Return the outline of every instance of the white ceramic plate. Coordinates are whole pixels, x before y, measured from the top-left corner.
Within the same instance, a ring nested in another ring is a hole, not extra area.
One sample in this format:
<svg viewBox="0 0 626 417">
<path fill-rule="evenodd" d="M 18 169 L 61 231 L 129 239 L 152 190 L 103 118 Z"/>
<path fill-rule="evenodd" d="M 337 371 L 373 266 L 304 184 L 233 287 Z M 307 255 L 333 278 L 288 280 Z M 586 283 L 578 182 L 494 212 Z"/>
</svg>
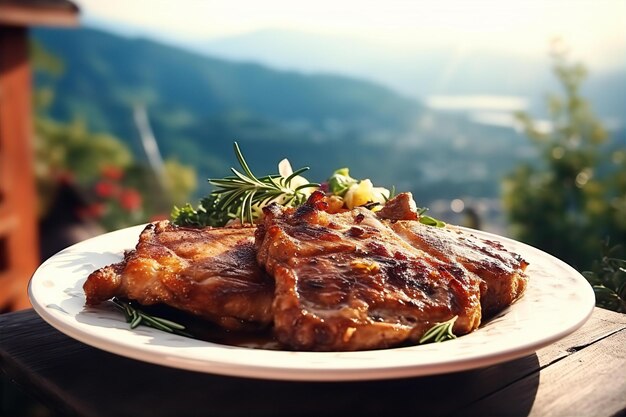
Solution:
<svg viewBox="0 0 626 417">
<path fill-rule="evenodd" d="M 498 363 L 530 354 L 578 329 L 591 314 L 595 301 L 591 287 L 580 274 L 563 262 L 539 250 L 518 242 L 483 232 L 473 231 L 475 235 L 502 242 L 509 249 L 522 255 L 530 264 L 528 271 L 530 279 L 525 296 L 507 310 L 472 333 L 447 342 L 392 349 L 354 352 L 297 352 L 242 348 L 217 344 L 173 335 L 142 326 L 131 331 L 121 314 L 110 307 L 86 308 L 82 284 L 94 269 L 122 260 L 124 250 L 134 247 L 143 226 L 137 226 L 106 234 L 77 244 L 60 252 L 43 263 L 34 274 L 29 287 L 29 295 L 34 308 L 43 319 L 62 332 L 82 342 L 113 353 L 143 361 L 184 369 L 209 373 L 260 378 L 292 380 L 365 380 L 427 375 L 464 370 Z"/>
</svg>

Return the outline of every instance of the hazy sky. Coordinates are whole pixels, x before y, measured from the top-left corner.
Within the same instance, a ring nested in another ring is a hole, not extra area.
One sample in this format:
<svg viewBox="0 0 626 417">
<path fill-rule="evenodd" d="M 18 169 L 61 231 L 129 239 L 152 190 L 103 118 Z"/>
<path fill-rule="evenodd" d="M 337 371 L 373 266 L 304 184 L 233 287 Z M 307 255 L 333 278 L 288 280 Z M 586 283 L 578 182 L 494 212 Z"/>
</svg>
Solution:
<svg viewBox="0 0 626 417">
<path fill-rule="evenodd" d="M 405 0 L 372 1 L 368 0 L 319 0 L 306 2 L 289 0 L 266 0 L 258 1 L 222 0 L 74 0 L 80 6 L 85 22 L 113 28 L 123 33 L 148 35 L 175 43 L 203 40 L 270 28 L 293 29 L 317 33 L 353 36 L 389 43 L 395 47 L 454 45 L 458 48 L 507 50 L 530 55 L 545 55 L 547 40 L 558 36 L 564 38 L 580 58 L 600 64 L 626 63 L 626 0 L 470 0 Z"/>
</svg>

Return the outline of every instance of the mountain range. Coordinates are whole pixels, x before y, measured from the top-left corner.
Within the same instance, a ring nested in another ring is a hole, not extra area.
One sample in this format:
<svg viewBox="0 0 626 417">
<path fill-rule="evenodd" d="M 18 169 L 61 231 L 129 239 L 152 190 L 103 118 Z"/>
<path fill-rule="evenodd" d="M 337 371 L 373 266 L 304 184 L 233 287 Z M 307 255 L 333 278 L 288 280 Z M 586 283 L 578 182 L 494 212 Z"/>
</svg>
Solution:
<svg viewBox="0 0 626 417">
<path fill-rule="evenodd" d="M 139 157 L 143 155 L 133 114 L 136 105 L 145 108 L 162 154 L 194 166 L 200 179 L 221 177 L 229 174 L 228 168 L 236 164 L 231 144 L 237 140 L 254 171 L 263 174 L 274 173 L 279 160 L 287 156 L 295 168 L 311 166 L 306 178 L 312 181 L 324 181 L 335 169 L 347 166 L 356 178 L 371 178 L 375 184 L 413 192 L 421 204 L 427 205 L 437 199 L 462 198 L 466 196 L 493 198 L 498 197 L 501 178 L 518 162 L 534 158 L 535 154 L 528 141 L 513 129 L 476 123 L 466 114 L 434 111 L 409 94 L 402 95 L 395 88 L 361 77 L 288 69 L 276 69 L 264 64 L 217 57 L 218 53 L 191 51 L 140 38 L 129 38 L 89 28 L 71 30 L 34 29 L 32 39 L 64 63 L 64 73 L 56 76 L 39 72 L 35 75 L 36 88 L 46 87 L 55 91 L 55 99 L 47 111 L 50 117 L 65 121 L 81 118 L 94 131 L 111 133 L 127 143 Z M 197 195 L 207 194 L 209 187 L 203 184 Z M 304 43 L 302 54 L 309 48 Z"/>
<path fill-rule="evenodd" d="M 328 35 L 292 30 L 267 29 L 192 43 L 188 46 L 199 52 L 242 62 L 257 62 L 277 68 L 302 71 L 310 73 L 325 72 L 356 76 L 380 83 L 408 96 L 422 100 L 432 95 L 495 95 L 524 97 L 528 102 L 528 110 L 538 115 L 545 115 L 545 93 L 559 88 L 549 68 L 551 64 L 548 52 L 549 43 L 546 39 L 545 56 L 528 56 L 513 50 L 505 53 L 486 49 L 472 49 L 463 45 L 435 45 L 435 40 L 428 47 L 404 46 L 390 47 L 388 43 L 368 41 L 350 36 Z M 624 124 L 623 110 L 626 106 L 626 66 L 622 59 L 600 66 L 596 63 L 582 63 L 590 70 L 584 92 L 600 115 L 606 119 L 618 119 Z M 571 58 L 576 60 L 576 50 L 571 50 Z"/>
<path fill-rule="evenodd" d="M 406 129 L 413 117 L 420 114 L 421 106 L 414 100 L 403 97 L 380 85 L 347 77 L 327 75 L 306 75 L 292 71 L 278 71 L 253 63 L 242 64 L 198 55 L 143 39 L 129 39 L 90 29 L 66 30 L 35 29 L 32 34 L 35 40 L 64 62 L 65 72 L 58 78 L 39 73 L 35 79 L 37 87 L 48 86 L 54 89 L 57 98 L 49 110 L 52 117 L 63 121 L 78 117 L 85 119 L 92 129 L 110 132 L 132 144 L 136 131 L 132 116 L 133 105 L 146 106 L 155 131 L 166 153 L 181 153 L 182 159 L 193 158 L 194 152 L 206 153 L 234 140 L 259 142 L 332 141 L 341 136 L 355 135 L 364 138 L 393 133 Z"/>
</svg>

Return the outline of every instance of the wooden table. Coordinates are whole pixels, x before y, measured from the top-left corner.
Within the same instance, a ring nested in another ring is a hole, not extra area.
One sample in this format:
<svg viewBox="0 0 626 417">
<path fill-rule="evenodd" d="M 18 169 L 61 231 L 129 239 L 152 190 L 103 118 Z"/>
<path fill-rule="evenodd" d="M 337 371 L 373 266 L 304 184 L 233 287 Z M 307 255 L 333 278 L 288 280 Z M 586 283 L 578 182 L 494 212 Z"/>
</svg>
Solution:
<svg viewBox="0 0 626 417">
<path fill-rule="evenodd" d="M 379 381 L 347 382 L 295 382 L 258 380 L 196 373 L 149 364 L 114 355 L 73 340 L 48 325 L 32 310 L 0 315 L 0 369 L 17 385 L 40 400 L 61 416 L 209 416 L 320 416 L 324 415 L 359 416 L 467 415 L 518 416 L 626 416 L 626 315 L 596 308 L 590 320 L 574 334 L 527 357 L 476 370 L 426 377 Z"/>
</svg>

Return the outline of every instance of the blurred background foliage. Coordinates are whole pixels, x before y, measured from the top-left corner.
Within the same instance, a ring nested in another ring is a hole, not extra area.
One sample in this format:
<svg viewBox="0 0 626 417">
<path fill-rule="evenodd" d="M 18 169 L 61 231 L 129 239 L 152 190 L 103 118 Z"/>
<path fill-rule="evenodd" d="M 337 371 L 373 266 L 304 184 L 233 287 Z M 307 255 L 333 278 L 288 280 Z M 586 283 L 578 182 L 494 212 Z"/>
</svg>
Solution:
<svg viewBox="0 0 626 417">
<path fill-rule="evenodd" d="M 531 163 L 522 163 L 503 180 L 503 203 L 515 238 L 554 255 L 581 271 L 595 289 L 598 306 L 626 313 L 626 253 L 623 245 L 626 240 L 626 149 L 611 142 L 609 135 L 594 112 L 591 103 L 582 96 L 581 88 L 587 73 L 584 65 L 569 61 L 567 52 L 561 44 L 556 44 L 552 53 L 553 71 L 562 88 L 560 94 L 552 93 L 546 98 L 553 129 L 547 132 L 541 130 L 529 114 L 521 112 L 516 115 L 528 137 L 539 152 L 539 158 Z"/>
<path fill-rule="evenodd" d="M 110 133 L 91 131 L 85 120 L 77 117 L 70 121 L 59 121 L 49 116 L 48 111 L 55 98 L 55 90 L 50 87 L 36 88 L 34 95 L 35 119 L 35 169 L 40 205 L 40 213 L 43 226 L 64 221 L 82 222 L 101 225 L 103 231 L 109 231 L 159 218 L 168 218 L 172 205 L 187 202 L 196 188 L 196 174 L 193 167 L 180 163 L 174 157 L 163 162 L 163 172 L 156 173 L 146 161 L 138 160 L 126 143 Z M 31 44 L 31 57 L 35 73 L 53 78 L 62 77 L 66 64 L 57 56 L 49 52 L 34 40 Z M 68 187 L 72 192 L 72 205 L 67 208 Z M 49 255 L 53 249 L 44 251 Z"/>
<path fill-rule="evenodd" d="M 552 53 L 554 74 L 559 81 L 562 90 L 560 94 L 550 94 L 546 100 L 553 129 L 547 132 L 540 130 L 529 114 L 522 112 L 517 114 L 526 135 L 537 149 L 539 157 L 531 162 L 521 164 L 504 179 L 504 204 L 514 236 L 520 240 L 553 254 L 580 270 L 590 268 L 593 261 L 601 256 L 604 242 L 608 241 L 615 245 L 626 241 L 626 149 L 613 143 L 598 117 L 594 113 L 591 103 L 582 96 L 581 90 L 586 74 L 585 66 L 570 61 L 565 50 L 558 46 Z"/>
</svg>

